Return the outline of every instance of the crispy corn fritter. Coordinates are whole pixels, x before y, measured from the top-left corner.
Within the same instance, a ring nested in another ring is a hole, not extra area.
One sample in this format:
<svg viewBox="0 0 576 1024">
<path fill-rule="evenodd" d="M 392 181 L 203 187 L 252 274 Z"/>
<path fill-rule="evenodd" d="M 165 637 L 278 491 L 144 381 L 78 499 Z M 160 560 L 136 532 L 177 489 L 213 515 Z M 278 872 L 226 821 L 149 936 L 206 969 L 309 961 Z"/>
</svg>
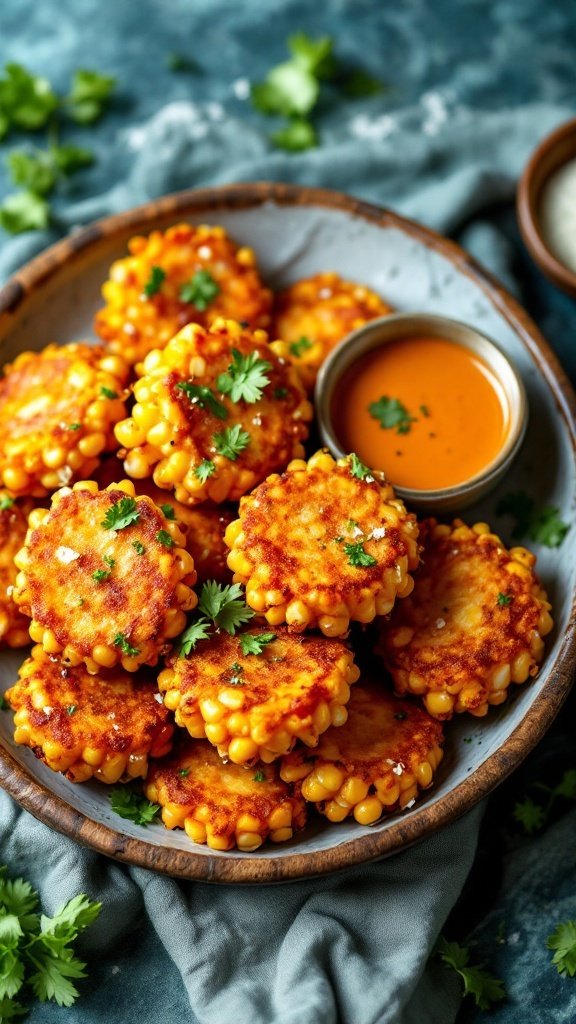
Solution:
<svg viewBox="0 0 576 1024">
<path fill-rule="evenodd" d="M 62 346 L 50 345 L 40 352 L 23 352 L 5 368 L 0 384 L 0 482 L 14 495 L 44 496 L 69 482 L 90 474 L 97 465 L 102 452 L 117 449 L 112 427 L 126 415 L 125 388 L 129 371 L 124 360 L 97 347 L 77 343 Z"/>
<path fill-rule="evenodd" d="M 0 491 L 0 644 L 15 648 L 29 645 L 29 621 L 22 613 L 14 601 L 12 593 L 18 571 L 13 558 L 23 545 L 27 530 L 28 515 L 32 507 L 32 502 L 24 500 L 18 503 L 8 495 L 7 491 Z"/>
<path fill-rule="evenodd" d="M 140 678 L 117 668 L 95 677 L 89 674 L 84 665 L 66 666 L 37 645 L 19 670 L 19 679 L 6 693 L 6 698 L 15 712 L 15 742 L 27 746 L 54 771 L 62 772 L 73 782 L 83 782 L 94 777 L 106 783 L 146 776 L 149 757 L 161 757 L 170 751 L 174 729 L 166 709 L 160 702 L 152 679 Z"/>
<path fill-rule="evenodd" d="M 297 282 L 278 295 L 274 301 L 271 337 L 279 338 L 288 343 L 291 358 L 298 369 L 308 391 L 312 391 L 319 368 L 332 349 L 347 335 L 374 318 L 391 313 L 391 308 L 379 296 L 364 286 L 342 279 L 337 273 L 323 272 Z"/>
<path fill-rule="evenodd" d="M 422 696 L 429 713 L 440 719 L 449 719 L 454 712 L 467 711 L 478 717 L 486 714 L 490 705 L 503 703 L 511 682 L 522 683 L 536 674 L 544 651 L 543 637 L 552 629 L 551 606 L 534 573 L 535 557 L 523 547 L 507 549 L 485 522 L 469 527 L 457 519 L 452 526 L 442 525 L 431 519 L 421 525 L 422 565 L 416 576 L 414 589 L 407 601 L 395 607 L 389 621 L 382 623 L 379 650 L 400 694 L 411 692 Z"/>
<path fill-rule="evenodd" d="M 352 456 L 336 463 L 328 453 L 320 451 L 307 462 L 295 459 L 281 476 L 272 475 L 240 502 L 239 519 L 229 526 L 224 539 L 231 550 L 227 560 L 236 581 L 246 584 L 246 602 L 273 625 L 286 621 L 292 631 L 318 627 L 326 636 L 341 636 L 347 632 L 351 620 L 367 623 L 391 610 L 396 597 L 408 595 L 413 585 L 409 571 L 416 567 L 418 559 L 416 519 L 395 496 L 391 486 L 379 483 L 364 466 L 359 479 Z"/>
<path fill-rule="evenodd" d="M 281 777 L 288 782 L 302 781 L 302 794 L 306 800 L 315 803 L 319 811 L 333 822 L 339 822 L 352 815 L 360 824 L 369 825 L 378 820 L 384 813 L 412 806 L 420 790 L 431 785 L 434 773 L 442 758 L 442 726 L 424 710 L 413 703 L 401 700 L 377 685 L 364 683 L 354 686 L 350 700 L 348 721 L 341 729 L 330 729 L 321 736 L 318 747 L 313 752 L 296 749 L 284 757 L 280 770 Z"/>
<path fill-rule="evenodd" d="M 357 680 L 359 673 L 350 650 L 340 641 L 313 636 L 297 636 L 280 627 L 259 653 L 243 653 L 254 638 L 271 637 L 270 629 L 259 627 L 234 636 L 222 632 L 207 640 L 201 640 L 189 658 L 172 656 L 157 681 L 168 708 L 174 711 L 177 724 L 186 728 L 195 739 L 205 737 L 216 746 L 220 755 L 238 764 L 255 762 L 258 758 L 268 764 L 293 747 L 297 739 L 309 746 L 315 746 L 321 733 L 331 725 L 341 725 L 346 719 L 346 705 L 350 696 L 350 685 Z"/>
<path fill-rule="evenodd" d="M 147 237 L 134 237 L 128 244 L 130 255 L 115 262 L 111 267 L 109 280 L 103 285 L 102 292 L 106 305 L 96 314 L 95 327 L 97 334 L 109 344 L 111 350 L 120 354 L 131 364 L 141 362 L 152 349 L 160 349 L 188 323 L 195 322 L 206 326 L 218 316 L 244 322 L 253 328 L 266 328 L 270 323 L 271 292 L 262 285 L 253 249 L 238 246 L 221 227 L 178 224 L 164 232 L 154 231 Z"/>
<path fill-rule="evenodd" d="M 244 852 L 254 851 L 268 838 L 274 842 L 286 841 L 292 837 L 294 830 L 304 827 L 306 815 L 305 804 L 297 789 L 279 779 L 276 765 L 262 765 L 256 769 L 223 762 L 209 743 L 186 740 L 171 757 L 151 767 L 145 787 L 148 799 L 161 805 L 164 824 L 169 828 L 183 827 L 192 841 L 206 844 L 215 850 L 228 850 L 235 847 Z"/>
<path fill-rule="evenodd" d="M 122 481 L 101 492 L 93 480 L 60 490 L 53 496 L 51 508 L 31 511 L 26 542 L 15 558 L 19 571 L 13 596 L 25 614 L 31 617 L 30 636 L 50 654 L 58 654 L 67 665 L 85 664 L 91 674 L 120 663 L 128 671 L 135 671 L 141 664 L 155 664 L 172 639 L 184 629 L 186 614 L 198 601 L 191 588 L 196 578 L 192 556 L 183 548 L 184 538 L 176 520 L 167 519 L 159 508 L 146 495 L 135 499 L 132 481 Z"/>
<path fill-rule="evenodd" d="M 209 329 L 189 324 L 162 350 L 151 351 L 144 361 L 142 375 L 133 387 L 136 403 L 129 418 L 116 425 L 116 438 L 127 451 L 123 466 L 130 477 L 141 479 L 151 476 L 159 487 L 174 491 L 177 500 L 189 505 L 209 499 L 218 503 L 239 498 L 274 470 L 282 467 L 294 456 L 303 454 L 302 442 L 307 436 L 312 412 L 295 369 L 285 360 L 285 346 L 281 343 L 268 344 L 266 332 L 244 330 L 237 322 L 216 320 Z"/>
</svg>

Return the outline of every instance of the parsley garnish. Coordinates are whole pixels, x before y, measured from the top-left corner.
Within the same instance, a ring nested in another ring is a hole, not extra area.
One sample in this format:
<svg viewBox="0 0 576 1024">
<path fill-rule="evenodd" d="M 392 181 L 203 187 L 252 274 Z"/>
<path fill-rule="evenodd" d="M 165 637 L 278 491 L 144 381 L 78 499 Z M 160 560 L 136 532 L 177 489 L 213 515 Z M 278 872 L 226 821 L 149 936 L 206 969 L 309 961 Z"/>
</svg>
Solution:
<svg viewBox="0 0 576 1024">
<path fill-rule="evenodd" d="M 497 598 L 498 606 L 502 607 L 506 607 L 510 605 L 513 599 L 513 595 L 509 595 L 499 592 Z"/>
<path fill-rule="evenodd" d="M 241 677 L 244 671 L 243 666 L 238 663 L 239 662 L 234 662 L 230 667 L 230 673 L 229 684 L 233 686 L 240 685 L 240 686 L 244 685 L 244 681 Z"/>
<path fill-rule="evenodd" d="M 560 546 L 569 530 L 570 526 L 559 518 L 559 509 L 554 506 L 547 506 L 537 509 L 534 500 L 523 491 L 517 491 L 509 494 L 502 498 L 496 508 L 496 515 L 509 515 L 515 520 L 512 532 L 512 538 L 517 539 L 527 536 L 536 543 L 552 548 Z"/>
<path fill-rule="evenodd" d="M 273 144 L 278 148 L 291 152 L 300 152 L 317 146 L 318 142 L 318 137 L 313 125 L 309 120 L 302 118 L 292 118 L 285 126 L 278 131 L 271 134 L 270 139 Z"/>
<path fill-rule="evenodd" d="M 576 973 L 576 921 L 569 920 L 558 924 L 555 930 L 547 939 L 546 946 L 555 952 L 551 962 L 556 966 L 559 974 L 574 977 Z"/>
<path fill-rule="evenodd" d="M 0 227 L 10 234 L 17 234 L 33 230 L 42 230 L 48 227 L 50 220 L 50 207 L 46 200 L 40 196 L 28 191 L 8 195 L 0 207 Z"/>
<path fill-rule="evenodd" d="M 114 646 L 119 647 L 124 654 L 131 657 L 137 656 L 141 651 L 131 645 L 126 637 L 123 633 L 117 633 L 113 641 Z"/>
<path fill-rule="evenodd" d="M 162 284 L 166 277 L 166 273 L 160 266 L 155 265 L 151 267 L 149 279 L 145 284 L 143 290 L 146 297 L 151 298 L 159 292 Z"/>
<path fill-rule="evenodd" d="M 228 428 L 221 432 L 213 435 L 213 442 L 217 452 L 232 461 L 236 461 L 240 453 L 247 447 L 250 442 L 250 434 L 242 429 L 241 424 L 236 424 L 234 427 Z"/>
<path fill-rule="evenodd" d="M 370 403 L 368 410 L 371 416 L 379 421 L 381 429 L 395 429 L 397 434 L 405 434 L 410 431 L 412 422 L 416 422 L 416 418 L 411 415 L 403 404 L 396 398 L 390 398 L 387 396 L 381 396 L 377 402 Z"/>
<path fill-rule="evenodd" d="M 350 469 L 351 475 L 361 480 L 368 480 L 369 482 L 374 479 L 372 475 L 372 471 L 363 463 L 355 453 L 351 453 L 349 457 L 350 463 Z"/>
<path fill-rule="evenodd" d="M 104 529 L 120 530 L 125 528 L 139 520 L 139 513 L 136 501 L 133 497 L 126 496 L 110 506 L 106 513 L 105 517 L 101 524 Z"/>
<path fill-rule="evenodd" d="M 576 800 L 576 769 L 568 769 L 562 776 L 559 783 L 555 786 L 550 786 L 540 782 L 533 783 L 533 787 L 547 795 L 546 805 L 537 804 L 529 797 L 515 803 L 513 811 L 513 816 L 522 826 L 525 832 L 530 835 L 544 827 L 547 822 L 555 803 L 559 799 Z"/>
<path fill-rule="evenodd" d="M 213 580 L 203 583 L 198 606 L 200 611 L 211 620 L 218 627 L 233 635 L 238 627 L 252 618 L 255 614 L 253 610 L 247 607 L 244 601 L 242 590 L 239 584 L 234 584 L 223 586 Z"/>
<path fill-rule="evenodd" d="M 118 393 L 111 389 L 104 386 L 101 386 L 100 390 L 100 394 L 104 397 L 111 400 L 118 398 Z"/>
<path fill-rule="evenodd" d="M 75 713 L 77 709 L 76 705 L 73 704 L 66 707 L 66 711 L 67 715 L 71 716 Z"/>
<path fill-rule="evenodd" d="M 210 387 L 202 385 L 196 385 L 189 382 L 181 382 L 176 385 L 177 389 L 183 391 L 191 402 L 209 410 L 216 418 L 223 420 L 228 419 L 228 412 L 226 408 L 219 400 L 213 392 Z"/>
<path fill-rule="evenodd" d="M 2 967 L 0 978 L 0 1018 L 7 1024 L 28 1011 L 15 997 L 26 988 L 31 990 L 39 1001 L 51 1001 L 65 1007 L 71 1006 L 79 995 L 72 979 L 85 977 L 85 963 L 74 956 L 73 943 L 77 936 L 95 920 L 101 909 L 101 903 L 91 902 L 85 894 L 79 894 L 61 907 L 51 919 L 40 913 L 38 895 L 23 878 L 8 879 L 6 865 L 0 868 L 0 960 Z"/>
<path fill-rule="evenodd" d="M 546 817 L 543 807 L 528 797 L 525 800 L 516 802 L 513 811 L 513 816 L 515 820 L 521 824 L 526 834 L 531 835 L 542 828 L 545 823 Z"/>
<path fill-rule="evenodd" d="M 311 340 L 306 336 L 302 336 L 299 340 L 292 342 L 289 346 L 290 353 L 297 358 L 300 358 L 302 354 L 312 348 L 313 344 Z"/>
<path fill-rule="evenodd" d="M 183 778 L 185 778 L 189 775 L 190 771 L 190 768 L 182 768 L 178 770 L 178 775 Z"/>
<path fill-rule="evenodd" d="M 159 805 L 148 801 L 142 793 L 127 786 L 113 788 L 110 793 L 110 803 L 113 811 L 123 818 L 145 827 L 149 824 L 157 820 L 161 809 Z"/>
<path fill-rule="evenodd" d="M 203 483 L 216 472 L 216 467 L 213 461 L 205 459 L 194 469 L 194 475 Z"/>
<path fill-rule="evenodd" d="M 68 177 L 82 169 L 94 163 L 93 151 L 73 145 L 58 146 L 52 145 L 46 150 L 35 149 L 31 151 L 21 149 L 13 150 L 7 159 L 8 169 L 13 183 L 26 190 L 37 195 L 48 195 L 54 188 L 60 179 Z"/>
<path fill-rule="evenodd" d="M 72 119 L 81 125 L 91 124 L 102 116 L 105 106 L 115 87 L 115 78 L 91 70 L 81 69 L 74 73 L 71 91 L 66 100 Z"/>
<path fill-rule="evenodd" d="M 81 429 L 82 425 L 81 423 L 73 423 L 66 425 L 66 429 L 73 432 L 77 431 Z"/>
<path fill-rule="evenodd" d="M 175 520 L 175 511 L 173 506 L 169 504 L 161 504 L 160 507 L 166 519 L 171 520 Z"/>
<path fill-rule="evenodd" d="M 156 535 L 156 539 L 159 543 L 168 548 L 174 547 L 175 542 L 171 536 L 168 532 L 164 530 L 159 530 Z"/>
<path fill-rule="evenodd" d="M 253 777 L 253 781 L 260 783 L 266 781 L 266 777 L 264 771 L 259 769 Z"/>
<path fill-rule="evenodd" d="M 371 567 L 377 564 L 377 560 L 364 550 L 364 546 L 362 542 L 357 543 L 351 543 L 345 544 L 343 550 L 348 559 L 349 564 L 356 567 Z"/>
<path fill-rule="evenodd" d="M 110 569 L 114 567 L 116 563 L 114 558 L 108 555 L 104 555 L 103 558 L 104 563 L 108 565 Z"/>
<path fill-rule="evenodd" d="M 435 950 L 445 965 L 455 970 L 463 981 L 464 989 L 464 996 L 470 994 L 479 1008 L 487 1011 L 493 1003 L 500 1001 L 506 997 L 505 989 L 502 981 L 496 978 L 481 965 L 469 965 L 469 950 L 456 942 L 449 942 L 441 935 Z"/>
<path fill-rule="evenodd" d="M 288 393 L 287 388 L 283 387 L 278 387 L 274 389 L 273 395 L 274 399 L 281 400 L 287 397 Z"/>
<path fill-rule="evenodd" d="M 9 62 L 4 69 L 4 76 L 0 81 L 0 139 L 4 136 L 11 127 L 26 130 L 35 131 L 45 126 L 58 106 L 58 99 L 46 78 L 31 74 L 21 65 Z"/>
<path fill-rule="evenodd" d="M 228 367 L 226 373 L 220 374 L 217 380 L 217 387 L 220 392 L 229 396 L 234 403 L 242 400 L 248 403 L 253 403 L 260 400 L 264 389 L 270 382 L 266 374 L 272 367 L 269 362 L 260 358 L 257 352 L 250 353 L 246 356 L 242 355 L 237 349 L 232 349 L 232 362 Z"/>
<path fill-rule="evenodd" d="M 0 498 L 0 511 L 5 511 L 10 509 L 14 506 L 15 500 L 7 495 L 2 495 Z"/>
<path fill-rule="evenodd" d="M 220 292 L 220 287 L 208 270 L 197 270 L 188 283 L 184 284 L 180 290 L 179 296 L 181 301 L 194 305 L 198 311 L 204 312 L 217 296 Z"/>
<path fill-rule="evenodd" d="M 92 573 L 92 578 L 95 582 L 100 583 L 110 578 L 111 572 L 104 570 L 98 570 Z"/>
<path fill-rule="evenodd" d="M 138 555 L 142 555 L 145 553 L 146 549 L 140 541 L 137 540 L 132 542 L 132 545 Z"/>
<path fill-rule="evenodd" d="M 199 641 L 205 639 L 209 639 L 211 624 L 207 619 L 201 618 L 189 626 L 181 635 L 178 653 L 180 657 L 185 657 L 189 655 Z"/>
<path fill-rule="evenodd" d="M 276 634 L 271 632 L 259 634 L 243 633 L 239 638 L 241 650 L 243 655 L 260 655 L 263 651 L 265 647 L 276 639 Z"/>
</svg>

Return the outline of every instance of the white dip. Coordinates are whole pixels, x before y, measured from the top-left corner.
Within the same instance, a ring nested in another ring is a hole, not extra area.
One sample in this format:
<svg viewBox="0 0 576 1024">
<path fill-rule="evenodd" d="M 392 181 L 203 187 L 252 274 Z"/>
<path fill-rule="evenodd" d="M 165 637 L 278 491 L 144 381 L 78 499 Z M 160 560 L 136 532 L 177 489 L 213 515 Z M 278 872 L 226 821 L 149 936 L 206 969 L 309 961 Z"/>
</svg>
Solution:
<svg viewBox="0 0 576 1024">
<path fill-rule="evenodd" d="M 549 177 L 543 188 L 540 203 L 540 222 L 543 239 L 553 255 L 569 269 L 576 272 L 576 157 L 565 163 Z"/>
</svg>

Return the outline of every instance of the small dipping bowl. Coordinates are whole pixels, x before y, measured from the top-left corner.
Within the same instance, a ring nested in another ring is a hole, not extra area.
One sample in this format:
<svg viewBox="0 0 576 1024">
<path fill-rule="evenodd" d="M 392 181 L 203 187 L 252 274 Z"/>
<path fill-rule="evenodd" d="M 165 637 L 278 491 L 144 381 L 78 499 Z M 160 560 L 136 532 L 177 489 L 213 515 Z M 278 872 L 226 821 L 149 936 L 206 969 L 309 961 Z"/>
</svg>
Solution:
<svg viewBox="0 0 576 1024">
<path fill-rule="evenodd" d="M 549 181 L 553 174 L 570 161 L 576 158 L 576 118 L 564 123 L 543 140 L 533 153 L 524 170 L 519 183 L 517 195 L 517 217 L 522 238 L 530 254 L 545 276 L 566 293 L 576 297 L 576 272 L 565 265 L 551 249 L 543 229 L 542 216 L 542 199 L 544 187 Z"/>
<path fill-rule="evenodd" d="M 358 450 L 357 455 L 375 471 L 383 472 L 399 496 L 410 506 L 431 513 L 455 512 L 477 501 L 493 488 L 508 471 L 521 446 L 527 426 L 528 408 L 524 387 L 515 369 L 494 342 L 467 324 L 431 314 L 397 313 L 373 320 L 349 335 L 331 352 L 321 369 L 316 382 L 315 403 L 321 439 L 334 456 L 339 458 L 349 454 L 338 434 L 337 406 L 348 374 L 351 378 L 363 359 L 370 353 L 400 339 L 435 338 L 468 349 L 486 369 L 502 409 L 504 425 L 504 439 L 500 450 L 480 471 L 456 484 L 434 488 L 417 488 L 397 485 L 390 466 L 371 465 Z M 470 416 L 479 417 L 483 410 L 470 406 Z M 380 397 L 381 382 L 375 385 L 374 400 Z M 420 406 L 425 416 L 431 415 L 425 406 Z"/>
</svg>

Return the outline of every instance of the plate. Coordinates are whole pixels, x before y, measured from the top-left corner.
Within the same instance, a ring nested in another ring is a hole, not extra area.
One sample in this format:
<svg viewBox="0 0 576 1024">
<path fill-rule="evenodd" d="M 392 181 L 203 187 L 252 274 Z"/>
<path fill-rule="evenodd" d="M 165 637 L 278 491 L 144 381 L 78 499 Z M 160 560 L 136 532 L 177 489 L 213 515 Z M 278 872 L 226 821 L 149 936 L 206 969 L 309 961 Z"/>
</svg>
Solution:
<svg viewBox="0 0 576 1024">
<path fill-rule="evenodd" d="M 88 226 L 53 246 L 28 264 L 0 290 L 0 336 L 2 363 L 23 349 L 87 338 L 110 262 L 124 254 L 127 238 L 178 222 L 222 224 L 238 242 L 254 246 L 264 278 L 275 289 L 321 270 L 334 270 L 381 293 L 397 310 L 434 312 L 470 323 L 495 340 L 514 363 L 524 380 L 531 411 L 526 443 L 499 493 L 524 489 L 542 503 L 559 506 L 563 519 L 572 522 L 576 479 L 575 397 L 556 359 L 522 308 L 457 245 L 391 212 L 337 193 L 279 184 L 248 184 L 179 193 Z M 181 830 L 169 832 L 161 825 L 140 827 L 117 817 L 110 809 L 106 788 L 95 783 L 74 785 L 45 767 L 29 750 L 12 743 L 10 713 L 0 713 L 0 785 L 37 818 L 79 842 L 118 859 L 176 876 L 215 882 L 274 882 L 321 874 L 391 854 L 414 843 L 463 814 L 484 797 L 518 765 L 551 724 L 570 688 L 576 654 L 576 530 L 573 526 L 560 549 L 538 549 L 538 571 L 552 601 L 555 622 L 539 677 L 514 691 L 513 698 L 481 720 L 461 715 L 447 729 L 446 753 L 434 785 L 412 809 L 367 828 L 347 821 L 341 824 L 315 823 L 292 841 L 251 854 L 217 852 L 192 844 Z M 506 540 L 508 523 L 494 516 L 499 492 L 466 511 L 467 521 L 489 520 Z M 13 682 L 23 652 L 0 655 L 0 692 Z"/>
</svg>

